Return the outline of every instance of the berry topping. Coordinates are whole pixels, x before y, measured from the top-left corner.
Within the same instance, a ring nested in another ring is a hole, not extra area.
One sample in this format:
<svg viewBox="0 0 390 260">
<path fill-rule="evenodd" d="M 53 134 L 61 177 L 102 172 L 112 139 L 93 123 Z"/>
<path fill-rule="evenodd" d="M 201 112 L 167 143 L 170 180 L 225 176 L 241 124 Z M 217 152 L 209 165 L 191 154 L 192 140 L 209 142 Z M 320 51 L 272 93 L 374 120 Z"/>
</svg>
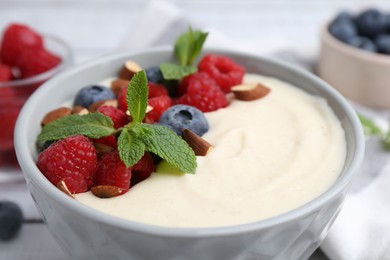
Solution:
<svg viewBox="0 0 390 260">
<path fill-rule="evenodd" d="M 133 166 L 132 172 L 131 185 L 133 186 L 149 177 L 155 169 L 154 161 L 153 157 L 150 153 L 146 152 L 145 152 L 144 156 Z"/>
<path fill-rule="evenodd" d="M 53 144 L 41 153 L 38 155 L 37 166 L 50 182 L 56 185 L 62 180 L 63 180 L 71 193 L 79 193 L 87 191 L 91 187 L 93 178 L 96 172 L 98 164 L 97 160 L 97 156 L 95 148 L 89 139 L 80 135 L 77 135 L 68 137 Z"/>
<path fill-rule="evenodd" d="M 100 107 L 96 110 L 104 115 L 109 116 L 112 120 L 114 124 L 114 128 L 117 129 L 124 126 L 127 122 L 127 117 L 125 113 L 121 110 L 111 106 L 102 106 Z"/>
<path fill-rule="evenodd" d="M 209 76 L 210 75 L 205 72 L 198 72 L 194 73 L 184 77 L 181 81 L 177 90 L 179 96 L 184 95 L 187 91 L 188 87 L 191 82 L 202 82 L 202 84 L 207 85 L 209 85 L 218 86 L 214 79 Z"/>
<path fill-rule="evenodd" d="M 216 55 L 212 54 L 206 54 L 200 61 L 198 65 L 198 71 L 205 72 L 211 76 L 225 93 L 229 93 L 231 91 L 231 87 L 241 83 L 246 70 L 241 66 L 237 64 L 229 58 L 225 56 Z"/>
<path fill-rule="evenodd" d="M 375 9 L 369 9 L 365 11 L 364 11 L 357 16 L 355 20 L 359 34 L 370 37 L 386 32 L 387 19 L 385 14 Z"/>
<path fill-rule="evenodd" d="M 347 42 L 351 41 L 353 38 L 357 36 L 357 30 L 355 25 L 352 20 L 353 19 L 343 18 L 339 18 L 332 22 L 329 28 L 330 33 L 336 38 L 340 40 L 340 41 Z"/>
<path fill-rule="evenodd" d="M 87 108 L 92 104 L 98 101 L 104 100 L 115 99 L 115 96 L 112 90 L 103 86 L 95 85 L 91 85 L 93 86 L 88 86 L 81 89 L 77 94 L 75 98 L 74 105 L 77 105 L 82 106 Z"/>
<path fill-rule="evenodd" d="M 190 80 L 189 84 L 187 88 L 187 93 L 181 97 L 177 101 L 176 99 L 176 104 L 184 104 L 196 107 L 203 112 L 209 112 L 214 111 L 220 108 L 226 107 L 228 104 L 225 94 L 217 85 L 211 83 L 212 81 L 206 78 L 202 78 L 201 80 Z"/>
<path fill-rule="evenodd" d="M 41 36 L 30 28 L 24 25 L 20 24 L 12 24 L 5 30 L 3 36 L 0 49 L 0 57 L 5 64 L 12 65 L 16 65 L 19 55 L 28 50 L 32 50 L 36 51 L 42 49 L 43 49 L 43 41 Z"/>
<path fill-rule="evenodd" d="M 31 50 L 25 51 L 21 53 L 16 61 L 16 66 L 20 69 L 21 77 L 24 78 L 30 77 L 44 72 L 49 70 L 57 66 L 61 61 L 59 57 L 43 49 L 36 50 Z"/>
<path fill-rule="evenodd" d="M 7 240 L 12 238 L 17 234 L 20 229 L 22 224 L 23 216 L 22 212 L 19 206 L 16 204 L 12 202 L 8 201 L 0 201 L 0 240 Z"/>
<path fill-rule="evenodd" d="M 160 96 L 164 95 L 168 95 L 168 90 L 162 85 L 151 82 L 149 82 L 148 85 L 148 98 L 151 98 Z"/>
<path fill-rule="evenodd" d="M 154 108 L 147 114 L 147 117 L 155 122 L 157 122 L 162 114 L 172 105 L 172 101 L 170 97 L 166 95 L 161 95 L 163 96 L 159 96 L 151 98 L 148 101 L 148 105 Z"/>
<path fill-rule="evenodd" d="M 98 168 L 94 180 L 94 186 L 98 186 L 102 185 L 113 186 L 120 188 L 123 192 L 121 194 L 125 193 L 129 190 L 130 186 L 130 181 L 132 174 L 131 168 L 126 167 L 124 163 L 121 161 L 118 151 L 108 153 L 104 154 L 99 161 Z"/>
<path fill-rule="evenodd" d="M 358 48 L 371 52 L 377 52 L 377 48 L 375 44 L 369 38 L 362 36 L 355 36 L 347 41 L 347 43 Z"/>
<path fill-rule="evenodd" d="M 202 112 L 196 108 L 191 106 L 183 105 L 177 105 L 173 106 L 163 113 L 159 120 L 159 123 L 163 124 L 168 126 L 180 136 L 182 135 L 182 131 L 186 128 L 189 129 L 198 135 L 201 136 L 209 130 L 209 126 L 206 118 Z"/>
<path fill-rule="evenodd" d="M 4 82 L 12 80 L 13 78 L 12 68 L 10 66 L 3 64 L 0 63 L 0 82 Z"/>
<path fill-rule="evenodd" d="M 150 67 L 146 69 L 145 68 L 145 72 L 147 77 L 148 82 L 158 83 L 157 84 L 164 82 L 163 81 L 163 76 L 159 66 L 152 66 L 154 67 Z"/>
<path fill-rule="evenodd" d="M 382 34 L 382 35 L 377 36 L 375 40 L 375 43 L 377 47 L 379 52 L 382 53 L 386 54 L 390 54 L 390 35 L 386 34 Z"/>
</svg>

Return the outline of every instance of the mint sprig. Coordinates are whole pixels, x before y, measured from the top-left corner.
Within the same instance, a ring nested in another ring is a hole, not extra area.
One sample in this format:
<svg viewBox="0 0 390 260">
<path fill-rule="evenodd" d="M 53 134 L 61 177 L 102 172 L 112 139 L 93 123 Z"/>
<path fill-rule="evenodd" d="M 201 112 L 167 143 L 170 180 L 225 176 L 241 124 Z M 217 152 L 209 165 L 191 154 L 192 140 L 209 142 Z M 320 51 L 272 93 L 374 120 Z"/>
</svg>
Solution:
<svg viewBox="0 0 390 260">
<path fill-rule="evenodd" d="M 177 60 L 178 60 L 179 64 L 169 63 L 164 63 L 160 65 L 160 69 L 163 75 L 164 79 L 170 80 L 175 79 L 180 79 L 187 75 L 191 74 L 196 72 L 196 67 L 191 65 L 201 52 L 204 43 L 207 37 L 208 33 L 197 30 L 193 30 L 190 26 L 188 31 L 180 36 L 175 43 L 174 50 L 175 55 Z"/>
<path fill-rule="evenodd" d="M 376 124 L 374 121 L 360 114 L 358 114 L 358 117 L 362 125 L 365 135 L 370 136 L 378 136 L 383 134 L 382 130 Z"/>
<path fill-rule="evenodd" d="M 123 129 L 118 139 L 118 146 L 120 157 L 127 167 L 134 165 L 141 157 L 146 150 L 159 156 L 184 172 L 189 173 L 194 173 L 196 168 L 196 157 L 193 151 L 184 140 L 168 128 L 157 124 L 148 124 L 142 123 L 146 112 L 148 93 L 147 80 L 145 71 L 140 71 L 134 75 L 129 84 L 127 95 L 127 103 L 129 111 L 133 118 L 133 121 Z"/>
<path fill-rule="evenodd" d="M 83 135 L 95 139 L 111 135 L 120 133 L 118 139 L 118 149 L 120 157 L 127 167 L 131 167 L 139 161 L 146 151 L 154 153 L 183 172 L 188 173 L 194 173 L 196 169 L 196 157 L 194 152 L 183 139 L 167 127 L 156 124 L 146 124 L 142 122 L 146 114 L 146 110 L 148 102 L 148 88 L 146 75 L 145 71 L 140 71 L 134 75 L 129 83 L 127 91 L 126 100 L 128 108 L 133 120 L 132 122 L 120 129 L 115 129 L 111 118 L 97 112 L 84 115 L 70 115 L 56 120 L 44 126 L 41 131 L 38 137 L 38 143 L 42 143 L 46 141 L 62 139 L 72 135 Z"/>
<path fill-rule="evenodd" d="M 100 113 L 90 113 L 85 115 L 79 115 L 75 114 L 60 118 L 44 126 L 38 136 L 38 142 L 42 142 L 54 140 L 59 140 L 72 135 L 83 135 L 90 138 L 98 138 L 111 135 L 115 133 L 116 131 L 113 125 L 111 118 L 104 115 Z"/>
</svg>

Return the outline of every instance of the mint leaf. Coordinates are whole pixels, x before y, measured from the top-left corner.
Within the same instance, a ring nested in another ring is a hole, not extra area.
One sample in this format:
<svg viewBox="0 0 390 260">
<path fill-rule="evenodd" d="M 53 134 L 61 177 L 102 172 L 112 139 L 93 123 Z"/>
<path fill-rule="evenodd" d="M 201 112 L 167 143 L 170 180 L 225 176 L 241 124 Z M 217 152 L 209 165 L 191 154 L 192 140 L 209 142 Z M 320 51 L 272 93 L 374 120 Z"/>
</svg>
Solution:
<svg viewBox="0 0 390 260">
<path fill-rule="evenodd" d="M 193 150 L 189 147 L 187 143 L 169 128 L 161 125 L 156 124 L 152 125 L 146 124 L 142 124 L 142 128 L 146 130 L 143 135 L 139 137 L 145 145 L 145 150 L 154 153 L 182 171 L 188 173 L 194 173 L 196 169 L 196 157 Z"/>
<path fill-rule="evenodd" d="M 38 141 L 43 142 L 51 140 L 58 140 L 73 135 L 83 135 L 90 138 L 94 138 L 94 139 L 114 134 L 116 131 L 114 128 L 111 118 L 102 114 L 97 112 L 98 113 L 91 113 L 84 115 L 77 115 L 75 114 L 60 118 L 46 125 L 42 128 L 41 132 L 38 136 Z"/>
<path fill-rule="evenodd" d="M 148 97 L 148 83 L 145 71 L 141 71 L 136 73 L 132 78 L 129 84 L 126 97 L 126 100 L 128 107 L 129 112 L 133 119 L 133 124 L 141 123 L 144 117 L 148 102 L 147 103 Z"/>
<path fill-rule="evenodd" d="M 164 79 L 169 80 L 178 80 L 184 77 L 197 71 L 197 68 L 194 66 L 181 66 L 176 64 L 170 63 L 163 63 L 160 65 L 160 69 L 163 75 Z"/>
<path fill-rule="evenodd" d="M 365 135 L 370 136 L 378 136 L 383 134 L 382 130 L 376 125 L 374 121 L 360 114 L 358 114 L 359 119 L 362 125 Z"/>
<path fill-rule="evenodd" d="M 118 139 L 118 147 L 119 153 L 121 160 L 125 163 L 126 167 L 130 167 L 136 164 L 141 158 L 144 155 L 145 151 L 145 146 L 143 142 L 141 140 L 134 137 L 131 132 L 130 132 L 125 128 L 123 128 L 121 133 Z"/>
<path fill-rule="evenodd" d="M 194 31 L 189 26 L 189 31 L 181 35 L 177 40 L 175 44 L 174 50 L 176 57 L 179 62 L 179 64 L 183 66 L 187 66 L 191 65 L 200 53 L 208 34 L 198 30 Z"/>
</svg>

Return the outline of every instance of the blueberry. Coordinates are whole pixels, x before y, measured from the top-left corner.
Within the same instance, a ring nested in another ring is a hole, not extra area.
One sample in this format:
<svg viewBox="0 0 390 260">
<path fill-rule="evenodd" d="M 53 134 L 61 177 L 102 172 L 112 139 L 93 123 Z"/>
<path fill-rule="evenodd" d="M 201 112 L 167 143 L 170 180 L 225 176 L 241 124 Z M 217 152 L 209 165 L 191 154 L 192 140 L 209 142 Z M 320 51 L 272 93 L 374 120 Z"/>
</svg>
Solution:
<svg viewBox="0 0 390 260">
<path fill-rule="evenodd" d="M 373 52 L 377 52 L 377 48 L 373 42 L 373 41 L 366 37 L 362 36 L 356 36 L 348 41 L 347 43 L 355 47 L 362 49 L 366 51 Z"/>
<path fill-rule="evenodd" d="M 158 66 L 154 66 L 146 69 L 145 70 L 146 75 L 149 82 L 157 83 L 158 84 L 163 82 L 163 76 L 161 71 L 159 67 Z"/>
<path fill-rule="evenodd" d="M 344 42 L 348 42 L 349 41 L 357 35 L 357 31 L 355 26 L 353 22 L 351 20 L 345 19 L 334 20 L 330 25 L 329 30 L 332 35 L 336 38 Z"/>
<path fill-rule="evenodd" d="M 75 98 L 74 105 L 77 105 L 82 106 L 87 108 L 92 104 L 98 101 L 111 99 L 115 99 L 115 95 L 112 90 L 106 87 L 97 85 L 91 85 L 93 86 L 88 86 L 81 89 L 77 94 Z"/>
<path fill-rule="evenodd" d="M 198 135 L 201 136 L 208 131 L 209 127 L 207 120 L 202 112 L 196 108 L 191 106 L 183 105 L 175 105 L 170 108 L 163 113 L 159 120 L 160 124 L 166 125 L 169 127 L 179 135 L 181 136 L 183 128 L 186 128 L 192 131 Z"/>
<path fill-rule="evenodd" d="M 345 11 L 341 11 L 341 13 L 340 11 L 334 20 L 334 22 L 339 22 L 344 21 L 353 22 L 354 18 L 349 12 Z"/>
<path fill-rule="evenodd" d="M 369 37 L 373 37 L 386 31 L 387 20 L 386 15 L 379 11 L 375 9 L 369 9 L 361 13 L 356 17 L 355 21 L 359 34 Z"/>
<path fill-rule="evenodd" d="M 386 54 L 390 54 L 390 35 L 388 34 L 383 34 L 378 36 L 375 38 L 375 42 L 377 49 L 378 47 L 378 52 Z"/>
<path fill-rule="evenodd" d="M 6 240 L 10 239 L 16 235 L 20 229 L 22 224 L 23 216 L 22 212 L 19 206 L 16 204 L 12 202 L 8 201 L 0 201 L 0 240 Z"/>
</svg>

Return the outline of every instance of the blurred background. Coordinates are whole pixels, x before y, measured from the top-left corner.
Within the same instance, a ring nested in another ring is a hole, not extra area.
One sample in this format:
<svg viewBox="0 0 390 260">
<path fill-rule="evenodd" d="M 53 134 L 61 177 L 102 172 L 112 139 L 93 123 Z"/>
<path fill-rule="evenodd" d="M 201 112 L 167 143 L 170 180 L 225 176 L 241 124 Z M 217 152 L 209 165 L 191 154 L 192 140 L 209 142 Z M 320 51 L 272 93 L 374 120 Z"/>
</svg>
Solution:
<svg viewBox="0 0 390 260">
<path fill-rule="evenodd" d="M 171 44 L 179 33 L 187 29 L 188 25 L 211 32 L 206 45 L 243 50 L 254 53 L 279 58 L 302 66 L 312 70 L 316 65 L 320 44 L 320 30 L 343 9 L 357 13 L 368 8 L 376 8 L 390 14 L 390 0 L 347 0 L 174 0 L 31 0 L 0 0 L 0 32 L 13 22 L 26 24 L 43 34 L 55 35 L 67 43 L 73 52 L 74 65 L 105 55 L 126 50 L 150 46 Z M 21 205 L 25 219 L 21 233 L 14 240 L 0 243 L 0 259 L 66 259 L 59 248 L 54 242 L 45 227 L 31 199 L 24 182 L 19 180 L 17 184 L 0 184 L 0 200 L 9 199 Z M 329 259 L 318 250 L 311 259 Z M 38 236 L 39 240 L 31 239 Z M 386 155 L 385 162 L 389 159 Z"/>
<path fill-rule="evenodd" d="M 358 11 L 365 8 L 374 6 L 383 9 L 390 9 L 390 2 L 385 0 L 379 1 L 355 0 L 247 0 L 165 0 L 174 5 L 190 23 L 203 28 L 209 28 L 221 34 L 236 44 L 253 51 L 263 53 L 287 48 L 295 48 L 311 54 L 317 50 L 319 30 L 324 23 L 342 9 L 354 10 Z M 144 21 L 145 12 L 152 0 L 5 0 L 0 0 L 0 30 L 13 21 L 27 23 L 38 31 L 57 35 L 69 44 L 74 52 L 76 63 L 109 53 L 117 51 L 126 42 L 131 42 L 131 33 L 138 26 L 147 22 L 149 27 L 159 27 L 159 15 L 148 21 Z"/>
</svg>

